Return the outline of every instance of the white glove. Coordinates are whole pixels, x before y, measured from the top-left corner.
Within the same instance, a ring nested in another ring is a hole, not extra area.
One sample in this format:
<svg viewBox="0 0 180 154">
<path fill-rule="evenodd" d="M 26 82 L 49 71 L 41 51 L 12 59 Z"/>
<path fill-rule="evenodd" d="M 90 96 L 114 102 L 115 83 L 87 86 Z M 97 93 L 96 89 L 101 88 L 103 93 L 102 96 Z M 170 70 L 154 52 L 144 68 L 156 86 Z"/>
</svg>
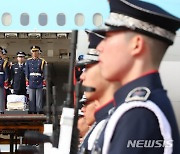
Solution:
<svg viewBox="0 0 180 154">
<path fill-rule="evenodd" d="M 29 86 L 26 86 L 26 94 L 29 94 Z"/>
<path fill-rule="evenodd" d="M 14 89 L 10 89 L 12 95 L 13 93 L 14 95 Z"/>
</svg>

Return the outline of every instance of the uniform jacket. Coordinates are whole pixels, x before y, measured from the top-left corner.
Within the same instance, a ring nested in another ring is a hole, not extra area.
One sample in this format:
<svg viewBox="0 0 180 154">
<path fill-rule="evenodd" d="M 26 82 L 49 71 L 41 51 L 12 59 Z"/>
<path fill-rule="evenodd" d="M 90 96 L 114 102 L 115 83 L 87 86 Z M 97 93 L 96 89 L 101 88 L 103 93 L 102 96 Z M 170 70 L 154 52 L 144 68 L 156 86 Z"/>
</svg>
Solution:
<svg viewBox="0 0 180 154">
<path fill-rule="evenodd" d="M 108 111 L 115 106 L 113 105 L 114 103 L 115 102 L 111 101 L 107 103 L 103 106 L 97 110 L 96 110 L 95 114 L 95 118 L 96 122 L 91 130 L 86 136 L 84 139 L 84 140 L 81 146 L 80 145 L 80 150 L 79 154 L 90 153 L 91 153 L 91 150 L 88 150 L 89 138 L 100 122 L 108 117 Z"/>
<path fill-rule="evenodd" d="M 156 148 L 149 148 L 145 147 L 141 148 L 127 148 L 127 144 L 129 140 L 163 140 L 163 138 L 160 131 L 160 127 L 157 118 L 154 113 L 149 110 L 145 108 L 139 108 L 137 107 L 126 112 L 118 121 L 116 125 L 112 136 L 108 153 L 111 154 L 122 154 L 120 153 L 127 154 L 153 154 L 163 154 L 164 150 L 164 147 Z M 144 76 L 132 81 L 125 85 L 121 88 L 115 93 L 115 102 L 117 107 L 121 107 L 128 95 L 130 91 L 131 91 L 135 88 L 140 87 L 147 87 L 151 92 L 147 100 L 149 100 L 156 104 L 161 110 L 164 114 L 168 121 L 170 125 L 172 130 L 173 148 L 173 154 L 177 154 L 180 153 L 180 148 L 179 133 L 174 113 L 169 99 L 167 96 L 167 92 L 163 88 L 160 78 L 159 74 L 158 72 L 152 73 Z M 102 139 L 104 135 L 104 131 L 103 131 L 100 138 L 98 142 L 103 142 Z"/>
<path fill-rule="evenodd" d="M 8 65 L 8 61 L 5 59 L 0 58 L 0 86 L 3 87 L 4 87 L 4 81 L 8 81 L 9 77 Z"/>
<path fill-rule="evenodd" d="M 44 73 L 43 75 L 44 69 L 44 65 L 46 62 L 44 59 L 40 58 L 35 59 L 31 58 L 29 58 L 26 62 L 25 72 L 26 74 L 26 80 L 30 81 L 29 82 L 29 88 L 34 89 L 36 89 L 43 88 L 43 84 L 44 76 L 43 77 Z"/>
<path fill-rule="evenodd" d="M 17 90 L 23 89 L 23 91 L 26 91 L 26 87 L 25 72 L 25 64 L 21 64 L 23 65 L 21 66 L 17 63 L 13 65 L 12 65 L 11 69 L 11 73 L 12 87 L 13 89 L 19 91 Z"/>
</svg>

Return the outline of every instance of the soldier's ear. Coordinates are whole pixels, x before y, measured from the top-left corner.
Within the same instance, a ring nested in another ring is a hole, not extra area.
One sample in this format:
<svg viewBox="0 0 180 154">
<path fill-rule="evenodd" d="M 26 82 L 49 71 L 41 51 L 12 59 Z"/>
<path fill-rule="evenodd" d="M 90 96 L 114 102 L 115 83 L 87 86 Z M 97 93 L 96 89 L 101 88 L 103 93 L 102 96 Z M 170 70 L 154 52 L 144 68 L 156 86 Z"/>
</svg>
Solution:
<svg viewBox="0 0 180 154">
<path fill-rule="evenodd" d="M 143 36 L 141 35 L 135 35 L 132 39 L 130 44 L 131 50 L 131 55 L 135 56 L 140 54 L 144 51 L 145 45 L 145 40 Z"/>
</svg>

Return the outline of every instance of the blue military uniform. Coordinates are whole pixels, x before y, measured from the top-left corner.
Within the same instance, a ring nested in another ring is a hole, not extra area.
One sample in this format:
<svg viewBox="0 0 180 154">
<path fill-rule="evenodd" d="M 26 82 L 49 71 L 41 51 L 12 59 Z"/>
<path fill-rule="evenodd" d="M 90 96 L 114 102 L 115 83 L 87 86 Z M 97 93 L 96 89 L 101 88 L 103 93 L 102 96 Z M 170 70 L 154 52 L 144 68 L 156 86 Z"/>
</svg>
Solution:
<svg viewBox="0 0 180 154">
<path fill-rule="evenodd" d="M 109 111 L 114 107 L 114 101 L 109 101 L 111 102 L 106 103 L 103 107 L 98 109 L 95 113 L 95 120 L 96 122 L 92 125 L 90 130 L 88 132 L 84 138 L 84 139 L 81 145 L 80 146 L 79 150 L 79 154 L 87 154 L 92 152 L 93 154 L 94 148 L 98 147 L 96 146 L 97 147 L 93 146 L 96 145 L 96 139 L 98 139 L 99 136 L 98 136 L 101 132 L 102 130 L 100 129 L 104 127 L 102 126 L 106 124 L 106 119 L 108 116 Z M 96 138 L 94 138 L 95 135 Z"/>
<path fill-rule="evenodd" d="M 5 91 L 4 86 L 6 83 L 6 87 L 7 86 L 9 78 L 8 65 L 8 61 L 6 59 L 2 59 L 2 57 L 0 57 L 0 113 L 3 113 L 5 108 Z M 0 52 L 2 52 L 3 55 L 5 51 L 3 48 L 0 48 L 1 51 Z"/>
<path fill-rule="evenodd" d="M 12 87 L 14 90 L 14 94 L 21 95 L 26 95 L 26 86 L 25 71 L 25 64 L 20 65 L 17 63 L 13 65 L 12 64 L 11 70 L 12 86 Z"/>
<path fill-rule="evenodd" d="M 95 141 L 94 136 L 98 135 L 96 133 L 100 131 L 100 126 L 104 124 L 104 122 L 103 120 L 107 117 L 109 109 L 110 109 L 113 107 L 113 103 L 111 102 L 109 102 L 101 108 L 95 113 L 95 120 L 96 120 L 94 124 L 92 125 L 90 129 L 85 136 L 82 143 L 81 144 L 79 148 L 79 149 L 78 153 L 81 154 L 90 153 L 93 147 L 93 145 Z M 90 43 L 88 47 L 89 50 L 87 54 L 82 56 L 79 58 L 79 62 L 75 65 L 80 68 L 81 68 L 81 73 L 83 68 L 83 67 L 87 67 L 88 65 L 97 64 L 99 61 L 98 56 L 99 58 L 99 53 L 96 49 L 96 47 L 100 42 L 102 39 L 91 33 L 89 33 L 89 39 Z"/>
<path fill-rule="evenodd" d="M 19 64 L 20 63 L 15 63 L 17 64 L 12 65 L 11 70 L 11 75 L 12 89 L 14 90 L 14 94 L 21 95 L 26 95 L 26 84 L 25 69 L 25 63 Z M 18 52 L 17 55 L 19 57 L 25 57 L 26 54 L 23 52 Z"/>
<path fill-rule="evenodd" d="M 129 82 L 119 89 L 115 94 L 116 109 L 112 115 L 108 117 L 108 122 L 104 129 L 99 137 L 97 147 L 101 150 L 96 151 L 97 153 L 110 154 L 164 154 L 162 153 L 171 154 L 180 154 L 180 141 L 179 132 L 174 113 L 169 99 L 166 90 L 163 88 L 158 71 L 153 72 L 147 72 L 147 74 Z M 141 34 L 141 33 L 149 37 L 160 40 L 165 44 L 169 45 L 173 44 L 175 33 L 180 26 L 180 19 L 172 15 L 155 5 L 145 2 L 137 0 L 136 1 L 126 0 L 110 0 L 110 8 L 111 12 L 109 17 L 105 24 L 106 24 L 106 28 L 103 30 L 96 30 L 92 33 L 96 33 L 103 38 L 108 31 L 134 31 Z"/>
<path fill-rule="evenodd" d="M 148 154 L 153 153 L 158 154 L 163 153 L 164 149 L 163 147 L 154 147 L 149 148 L 145 147 L 137 148 L 128 148 L 127 146 L 129 140 L 146 140 L 151 141 L 155 140 L 155 141 L 159 140 L 160 141 L 164 140 L 162 135 L 162 131 L 160 129 L 160 124 L 154 112 L 144 107 L 137 106 L 129 110 L 122 115 L 118 120 L 116 125 L 114 129 L 113 136 L 111 136 L 110 146 L 107 153 L 119 154 L 120 153 L 127 154 L 131 153 L 135 154 L 144 153 Z M 115 93 L 115 101 L 118 108 L 122 108 L 122 104 L 127 104 L 131 102 L 135 104 L 138 103 L 135 101 L 144 102 L 146 105 L 146 101 L 149 100 L 156 104 L 162 111 L 167 119 L 170 125 L 173 129 L 172 134 L 172 139 L 174 144 L 173 147 L 173 152 L 178 154 L 179 150 L 179 145 L 180 143 L 179 138 L 179 134 L 178 129 L 172 107 L 168 98 L 166 92 L 163 88 L 159 75 L 159 73 L 153 73 L 148 75 L 147 75 L 131 82 L 124 86 Z M 147 98 L 143 101 L 138 98 L 144 98 L 144 92 L 142 87 L 145 87 L 149 89 L 150 93 Z M 107 133 L 107 129 L 104 136 L 104 130 L 101 135 L 101 139 L 97 142 L 101 143 L 106 140 Z M 138 87 L 141 86 L 139 91 L 134 91 L 130 97 L 128 96 L 129 92 Z M 110 117 L 109 123 L 111 119 Z M 135 96 L 140 96 L 138 97 Z M 105 135 L 105 140 L 104 138 Z"/>
<path fill-rule="evenodd" d="M 46 62 L 43 58 L 29 58 L 26 62 L 26 68 L 25 66 L 26 72 L 26 79 L 29 83 L 29 100 L 30 98 L 29 107 L 29 111 L 32 112 L 42 112 L 42 108 L 43 102 L 42 103 L 43 95 L 43 89 L 44 73 L 43 75 L 44 70 L 44 66 Z M 40 48 L 36 46 L 32 46 L 31 49 L 32 50 L 39 50 L 40 53 Z"/>
<path fill-rule="evenodd" d="M 3 87 L 4 87 L 4 83 L 6 80 L 7 82 L 9 77 L 8 74 L 8 61 L 1 58 L 0 59 L 0 86 Z"/>
<path fill-rule="evenodd" d="M 44 88 L 43 87 L 43 82 L 44 78 L 43 73 L 44 69 L 44 65 L 46 61 L 44 59 L 40 58 L 35 59 L 31 58 L 29 58 L 26 62 L 26 78 L 28 79 L 29 83 L 29 88 L 34 89 Z"/>
</svg>

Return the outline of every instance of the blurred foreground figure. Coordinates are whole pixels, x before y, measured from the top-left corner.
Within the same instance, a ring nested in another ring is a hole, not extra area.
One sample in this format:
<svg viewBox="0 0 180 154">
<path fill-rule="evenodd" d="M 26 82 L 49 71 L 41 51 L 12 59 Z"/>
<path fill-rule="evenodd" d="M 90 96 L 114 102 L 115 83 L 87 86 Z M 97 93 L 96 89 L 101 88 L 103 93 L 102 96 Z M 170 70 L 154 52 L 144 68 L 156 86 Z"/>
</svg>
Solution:
<svg viewBox="0 0 180 154">
<path fill-rule="evenodd" d="M 79 65 L 84 65 L 85 69 L 84 68 L 83 72 L 80 77 L 83 86 L 91 87 L 95 87 L 95 91 L 91 92 L 86 92 L 84 93 L 87 99 L 87 102 L 85 103 L 85 107 L 82 108 L 86 122 L 88 125 L 92 125 L 85 137 L 80 147 L 79 152 L 81 154 L 86 153 L 90 153 L 92 150 L 94 144 L 98 135 L 98 133 L 101 129 L 101 127 L 105 124 L 105 120 L 104 120 L 108 115 L 109 110 L 114 107 L 114 101 L 112 100 L 114 92 L 116 91 L 120 84 L 116 83 L 112 83 L 104 79 L 101 74 L 99 64 L 99 52 L 95 49 L 98 44 L 102 39 L 91 33 L 89 35 L 89 40 L 90 42 L 89 47 L 89 51 L 86 56 L 85 54 L 81 61 L 79 61 Z"/>
<path fill-rule="evenodd" d="M 98 36 L 105 39 L 98 45 L 97 49 L 100 53 L 99 59 L 102 76 L 109 81 L 118 81 L 122 86 L 114 95 L 115 104 L 116 108 L 109 120 L 105 128 L 101 133 L 98 142 L 102 142 L 103 137 L 103 146 L 95 147 L 96 153 L 111 154 L 171 154 L 180 154 L 180 149 L 179 134 L 177 124 L 171 104 L 166 92 L 163 87 L 158 70 L 161 61 L 169 45 L 172 45 L 175 37 L 175 31 L 179 29 L 180 25 L 180 19 L 172 15 L 155 5 L 145 2 L 137 0 L 110 0 L 110 9 L 111 11 L 104 30 L 94 31 Z"/>
</svg>

